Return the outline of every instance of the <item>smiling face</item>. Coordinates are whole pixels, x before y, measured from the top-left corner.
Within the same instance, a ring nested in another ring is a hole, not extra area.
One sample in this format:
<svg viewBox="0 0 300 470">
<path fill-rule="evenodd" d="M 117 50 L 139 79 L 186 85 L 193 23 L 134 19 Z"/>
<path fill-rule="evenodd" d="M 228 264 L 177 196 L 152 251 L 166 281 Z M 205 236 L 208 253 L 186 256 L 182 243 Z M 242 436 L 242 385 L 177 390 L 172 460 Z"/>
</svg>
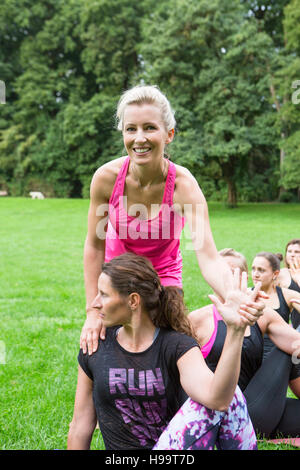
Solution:
<svg viewBox="0 0 300 470">
<path fill-rule="evenodd" d="M 174 130 L 167 131 L 163 121 L 160 109 L 155 104 L 142 103 L 144 104 L 131 104 L 126 107 L 124 113 L 124 117 L 123 138 L 125 147 L 131 159 L 137 164 L 143 164 L 151 162 L 158 162 L 163 158 L 165 146 L 173 140 Z"/>
<path fill-rule="evenodd" d="M 280 271 L 273 271 L 272 267 L 270 263 L 266 258 L 259 256 L 254 258 L 252 265 L 252 279 L 255 286 L 259 280 L 262 284 L 261 286 L 262 290 L 269 287 L 276 278 Z"/>
<path fill-rule="evenodd" d="M 102 319 L 105 327 L 124 324 L 130 317 L 131 312 L 129 308 L 127 303 L 126 298 L 123 297 L 112 287 L 110 278 L 105 273 L 101 273 L 98 284 L 99 292 L 97 296 L 92 303 L 92 307 L 97 308 Z"/>
<path fill-rule="evenodd" d="M 296 258 L 297 259 L 299 260 L 300 258 L 300 245 L 296 243 L 297 244 L 290 244 L 287 248 L 285 257 L 287 266 L 290 267 L 291 262 L 294 262 Z"/>
</svg>

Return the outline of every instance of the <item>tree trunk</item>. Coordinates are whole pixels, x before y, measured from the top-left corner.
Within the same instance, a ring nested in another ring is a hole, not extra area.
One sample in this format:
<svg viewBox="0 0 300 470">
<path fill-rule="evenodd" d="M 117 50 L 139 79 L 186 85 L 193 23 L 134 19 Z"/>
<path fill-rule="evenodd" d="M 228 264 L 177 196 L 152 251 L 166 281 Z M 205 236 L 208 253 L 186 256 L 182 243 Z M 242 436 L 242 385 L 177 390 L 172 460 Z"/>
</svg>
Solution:
<svg viewBox="0 0 300 470">
<path fill-rule="evenodd" d="M 227 203 L 228 207 L 232 208 L 236 208 L 237 206 L 237 192 L 236 185 L 234 179 L 234 158 L 230 156 L 229 160 L 221 165 L 223 177 L 227 184 L 228 189 L 227 196 Z"/>
<path fill-rule="evenodd" d="M 228 187 L 227 205 L 232 208 L 236 208 L 237 206 L 237 192 L 235 182 L 231 179 L 227 181 Z"/>
<path fill-rule="evenodd" d="M 280 113 L 281 106 L 276 94 L 275 88 L 272 81 L 271 80 L 270 87 L 270 92 L 278 113 Z M 283 165 L 285 157 L 285 153 L 283 149 L 281 147 L 280 152 L 280 177 L 282 177 L 283 171 Z M 281 185 L 280 184 L 279 191 L 279 197 L 285 190 L 285 188 Z M 285 140 L 285 134 L 282 130 L 281 134 L 281 138 Z M 283 127 L 284 125 L 284 120 L 282 119 L 281 119 Z M 283 102 L 286 102 L 286 98 L 284 98 Z"/>
</svg>

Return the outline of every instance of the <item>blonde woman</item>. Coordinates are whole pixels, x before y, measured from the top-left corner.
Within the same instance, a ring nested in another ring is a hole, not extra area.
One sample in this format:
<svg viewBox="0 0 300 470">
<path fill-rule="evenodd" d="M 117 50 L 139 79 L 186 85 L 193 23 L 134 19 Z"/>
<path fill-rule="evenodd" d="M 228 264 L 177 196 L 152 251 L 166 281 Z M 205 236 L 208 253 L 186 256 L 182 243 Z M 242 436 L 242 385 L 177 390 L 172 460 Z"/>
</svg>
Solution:
<svg viewBox="0 0 300 470">
<path fill-rule="evenodd" d="M 98 337 L 105 338 L 105 329 L 97 310 L 91 304 L 97 293 L 97 284 L 103 261 L 107 262 L 125 252 L 131 252 L 147 257 L 152 263 L 164 286 L 172 286 L 182 289 L 182 259 L 179 246 L 181 232 L 185 223 L 189 226 L 196 255 L 200 269 L 206 281 L 223 300 L 232 281 L 232 275 L 227 265 L 217 252 L 211 231 L 206 200 L 195 178 L 187 169 L 171 162 L 165 155 L 166 147 L 174 140 L 175 124 L 174 113 L 165 95 L 155 86 L 137 86 L 127 91 L 121 96 L 117 110 L 118 128 L 122 135 L 127 155 L 108 162 L 97 170 L 92 179 L 90 193 L 90 206 L 88 216 L 88 230 L 84 250 L 84 264 L 87 318 L 82 331 L 80 345 L 91 354 L 98 348 Z"/>
</svg>

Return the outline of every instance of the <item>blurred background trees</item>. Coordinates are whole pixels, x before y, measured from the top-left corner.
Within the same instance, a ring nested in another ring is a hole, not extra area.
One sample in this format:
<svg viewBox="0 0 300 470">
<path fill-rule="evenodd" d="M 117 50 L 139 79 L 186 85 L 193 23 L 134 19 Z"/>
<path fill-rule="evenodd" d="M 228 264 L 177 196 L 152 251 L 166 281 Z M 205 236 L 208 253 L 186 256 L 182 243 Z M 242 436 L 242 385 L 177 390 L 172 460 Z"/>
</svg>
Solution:
<svg viewBox="0 0 300 470">
<path fill-rule="evenodd" d="M 208 199 L 221 200 L 233 207 L 240 201 L 292 201 L 300 198 L 300 97 L 296 90 L 300 88 L 300 0 L 226 0 L 162 0 L 156 4 L 149 0 L 132 1 L 124 0 L 2 0 L 0 12 L 0 79 L 6 83 L 6 105 L 0 105 L 0 189 L 7 189 L 12 196 L 28 195 L 29 190 L 39 190 L 52 197 L 88 197 L 92 174 L 103 163 L 124 154 L 121 135 L 115 128 L 115 112 L 120 93 L 138 83 L 157 84 L 168 97 L 176 112 L 177 132 L 169 152 L 173 161 L 186 166 L 193 172 Z"/>
</svg>

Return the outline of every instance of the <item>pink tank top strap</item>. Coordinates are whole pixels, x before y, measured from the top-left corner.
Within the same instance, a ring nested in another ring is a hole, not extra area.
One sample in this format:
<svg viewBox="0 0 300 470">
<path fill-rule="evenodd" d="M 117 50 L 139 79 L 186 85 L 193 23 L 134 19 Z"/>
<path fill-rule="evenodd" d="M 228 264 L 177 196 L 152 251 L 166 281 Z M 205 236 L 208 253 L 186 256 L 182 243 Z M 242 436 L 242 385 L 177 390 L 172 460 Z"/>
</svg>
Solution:
<svg viewBox="0 0 300 470">
<path fill-rule="evenodd" d="M 209 340 L 206 344 L 201 347 L 201 351 L 204 358 L 206 358 L 209 354 L 212 348 L 217 334 L 218 326 L 218 321 L 223 319 L 222 318 L 221 315 L 220 315 L 215 306 L 214 304 L 213 307 L 213 311 L 214 325 L 214 329 L 212 334 Z"/>
<path fill-rule="evenodd" d="M 122 197 L 124 193 L 124 189 L 126 177 L 131 157 L 127 156 L 123 163 L 115 182 L 113 190 L 110 198 L 108 203 L 113 204 L 118 201 L 119 197 Z M 169 160 L 169 165 L 162 203 L 171 206 L 173 205 L 173 197 L 175 185 L 176 173 L 176 168 L 174 163 Z"/>
<path fill-rule="evenodd" d="M 166 205 L 172 206 L 173 204 L 173 198 L 175 185 L 176 173 L 176 168 L 174 163 L 169 160 L 168 159 L 169 164 L 168 173 L 167 177 L 166 182 L 163 200 L 163 204 L 168 204 Z"/>
<path fill-rule="evenodd" d="M 130 157 L 128 156 L 127 156 L 124 161 L 116 179 L 111 196 L 109 200 L 109 203 L 114 205 L 114 203 L 118 202 L 118 200 L 120 196 L 122 197 L 124 193 L 124 189 L 125 181 L 130 161 Z"/>
</svg>

